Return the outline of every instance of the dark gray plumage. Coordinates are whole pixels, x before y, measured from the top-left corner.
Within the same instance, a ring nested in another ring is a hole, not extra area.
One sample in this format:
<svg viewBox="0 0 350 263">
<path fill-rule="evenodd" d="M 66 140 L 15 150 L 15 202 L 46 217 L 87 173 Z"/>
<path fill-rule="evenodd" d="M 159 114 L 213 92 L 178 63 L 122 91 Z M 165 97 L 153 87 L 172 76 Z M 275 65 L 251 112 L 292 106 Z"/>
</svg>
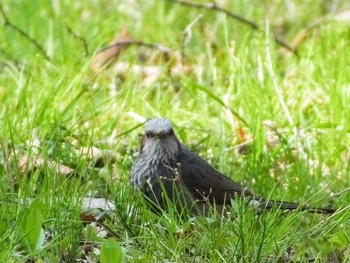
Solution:
<svg viewBox="0 0 350 263">
<path fill-rule="evenodd" d="M 139 157 L 134 161 L 131 171 L 131 184 L 135 189 L 140 189 L 152 203 L 162 209 L 166 208 L 168 203 L 166 196 L 178 209 L 187 209 L 193 213 L 200 214 L 207 213 L 211 207 L 215 207 L 218 211 L 222 212 L 222 209 L 230 205 L 232 199 L 239 197 L 245 197 L 249 203 L 253 203 L 256 206 L 261 209 L 277 208 L 285 210 L 293 210 L 297 209 L 320 213 L 332 213 L 336 210 L 329 208 L 315 208 L 305 205 L 301 206 L 295 203 L 276 201 L 271 200 L 267 201 L 255 195 L 240 184 L 232 180 L 228 177 L 217 171 L 198 155 L 191 151 L 181 144 L 174 133 L 172 124 L 168 119 L 162 118 L 156 118 L 149 120 L 145 127 L 145 133 L 141 142 Z"/>
</svg>

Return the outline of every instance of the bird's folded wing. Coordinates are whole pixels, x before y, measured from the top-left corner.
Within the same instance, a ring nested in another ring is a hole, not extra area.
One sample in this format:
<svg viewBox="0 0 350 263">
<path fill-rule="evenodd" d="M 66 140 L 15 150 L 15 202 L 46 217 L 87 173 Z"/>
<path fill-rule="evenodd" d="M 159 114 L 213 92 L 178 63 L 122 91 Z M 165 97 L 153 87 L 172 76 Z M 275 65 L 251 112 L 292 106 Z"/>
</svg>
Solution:
<svg viewBox="0 0 350 263">
<path fill-rule="evenodd" d="M 252 196 L 253 194 L 244 188 L 241 184 L 237 183 L 214 169 L 204 160 L 196 154 L 190 151 L 184 146 L 178 160 L 181 166 L 181 179 L 191 193 L 196 199 L 203 200 L 213 201 L 217 204 L 228 204 L 230 200 L 238 196 Z"/>
</svg>

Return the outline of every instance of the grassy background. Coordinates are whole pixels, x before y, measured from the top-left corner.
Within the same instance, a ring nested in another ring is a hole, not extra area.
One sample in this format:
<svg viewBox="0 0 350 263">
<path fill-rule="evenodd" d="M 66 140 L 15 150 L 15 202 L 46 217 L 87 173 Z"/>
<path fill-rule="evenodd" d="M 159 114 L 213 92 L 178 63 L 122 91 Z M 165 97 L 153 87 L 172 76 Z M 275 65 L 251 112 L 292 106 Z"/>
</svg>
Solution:
<svg viewBox="0 0 350 263">
<path fill-rule="evenodd" d="M 94 192 L 116 202 L 116 210 L 107 221 L 113 238 L 122 246 L 125 262 L 246 262 L 290 259 L 304 261 L 310 257 L 318 261 L 349 260 L 350 227 L 349 222 L 350 212 L 345 209 L 328 218 L 298 212 L 285 214 L 275 211 L 257 216 L 239 204 L 232 207 L 236 220 L 214 220 L 195 218 L 195 227 L 191 227 L 190 221 L 170 215 L 157 216 L 151 214 L 128 187 L 129 172 L 139 141 L 140 125 L 145 118 L 163 116 L 171 119 L 182 142 L 199 153 L 219 170 L 237 180 L 245 182 L 254 192 L 267 197 L 346 209 L 350 201 L 349 192 L 336 196 L 339 192 L 349 187 L 350 73 L 349 23 L 331 20 L 310 31 L 308 39 L 298 47 L 299 55 L 284 54 L 266 31 L 267 19 L 270 33 L 276 32 L 289 43 L 303 29 L 322 17 L 349 7 L 347 1 L 220 1 L 220 5 L 258 23 L 262 29 L 255 31 L 223 14 L 183 6 L 163 1 L 86 1 L 74 3 L 70 1 L 31 1 L 11 0 L 0 3 L 8 20 L 36 41 L 48 55 L 48 61 L 32 42 L 0 18 L 0 142 L 1 148 L 0 185 L 0 257 L 3 262 L 70 262 L 87 257 L 81 250 L 101 245 L 106 238 L 97 237 L 96 229 L 82 224 L 80 199 Z M 152 67 L 161 73 L 153 81 L 148 83 L 142 75 L 129 71 L 121 73 L 113 65 L 94 75 L 91 68 L 96 53 L 126 28 L 132 39 L 161 44 L 171 48 L 179 54 L 185 28 L 202 12 L 203 16 L 193 27 L 191 40 L 184 50 L 184 62 L 190 73 L 173 76 L 168 72 L 178 61 L 178 55 L 162 60 L 159 52 L 142 47 L 132 46 L 122 52 L 116 63 L 127 63 L 131 67 L 141 65 L 145 71 Z M 286 142 L 275 148 L 269 148 L 265 123 L 268 119 L 280 131 Z M 37 221 L 45 234 L 44 243 L 38 247 L 29 237 Z M 103 153 L 103 164 L 98 168 L 94 159 L 83 152 L 82 147 L 95 147 Z M 31 160 L 39 155 L 45 163 L 31 170 L 27 161 L 24 171 L 17 165 L 24 156 Z M 242 133 L 253 142 L 247 155 L 239 155 L 233 149 L 243 141 Z M 289 121 L 274 87 L 274 77 L 291 117 Z M 61 176 L 57 168 L 61 163 L 73 169 L 70 177 Z M 295 126 L 305 135 L 295 138 Z M 100 257 L 92 252 L 88 254 L 94 262 Z M 180 230 L 187 232 L 180 237 L 174 233 Z M 231 112 L 237 112 L 243 120 L 238 120 Z M 137 208 L 129 212 L 131 203 Z"/>
</svg>

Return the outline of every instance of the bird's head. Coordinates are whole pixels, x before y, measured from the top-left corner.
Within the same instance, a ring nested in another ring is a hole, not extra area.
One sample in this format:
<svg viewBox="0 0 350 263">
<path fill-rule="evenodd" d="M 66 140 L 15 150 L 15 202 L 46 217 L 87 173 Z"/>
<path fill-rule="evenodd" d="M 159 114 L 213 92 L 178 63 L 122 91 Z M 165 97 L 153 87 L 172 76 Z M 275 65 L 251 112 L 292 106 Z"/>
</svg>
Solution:
<svg viewBox="0 0 350 263">
<path fill-rule="evenodd" d="M 145 127 L 145 132 L 143 138 L 141 142 L 140 154 L 148 156 L 157 159 L 174 159 L 178 154 L 180 150 L 180 143 L 174 133 L 173 126 L 170 120 L 163 118 L 153 118 L 148 121 Z"/>
</svg>

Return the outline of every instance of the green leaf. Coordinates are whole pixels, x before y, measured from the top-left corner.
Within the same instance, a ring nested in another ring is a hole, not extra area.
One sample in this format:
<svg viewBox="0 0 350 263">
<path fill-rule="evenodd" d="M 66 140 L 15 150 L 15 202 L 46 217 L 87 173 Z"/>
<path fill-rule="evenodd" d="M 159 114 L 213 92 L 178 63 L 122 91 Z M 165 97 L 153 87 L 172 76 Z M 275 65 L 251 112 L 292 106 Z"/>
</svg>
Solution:
<svg viewBox="0 0 350 263">
<path fill-rule="evenodd" d="M 33 251 L 40 250 L 42 247 L 44 243 L 45 239 L 45 233 L 43 229 L 42 230 L 42 225 L 44 220 L 43 216 L 41 212 L 44 208 L 43 204 L 40 200 L 36 199 L 30 204 L 29 209 L 30 210 L 26 213 L 27 217 L 25 221 L 24 227 L 25 239 L 26 239 L 29 250 L 33 252 Z"/>
<path fill-rule="evenodd" d="M 43 203 L 39 199 L 34 199 L 31 203 L 29 207 L 23 209 L 19 214 L 17 218 L 17 224 L 20 236 L 24 240 L 27 247 L 30 252 L 33 252 L 42 249 L 45 238 L 45 233 L 42 228 L 43 220 L 42 212 L 45 207 Z"/>
<path fill-rule="evenodd" d="M 30 212 L 29 207 L 25 208 L 21 211 L 20 212 L 17 218 L 17 222 L 18 228 L 20 232 L 22 235 L 26 235 L 26 224 L 28 216 Z"/>
<path fill-rule="evenodd" d="M 103 244 L 101 248 L 100 258 L 100 262 L 103 263 L 121 263 L 122 261 L 123 255 L 122 250 L 118 242 L 113 239 L 107 239 Z"/>
<path fill-rule="evenodd" d="M 31 210 L 35 208 L 36 208 L 40 211 L 44 211 L 45 207 L 44 203 L 39 199 L 36 199 L 32 200 L 32 201 L 29 207 L 30 209 Z"/>
<path fill-rule="evenodd" d="M 27 242 L 29 250 L 33 252 L 42 248 L 44 242 L 45 236 L 44 230 L 42 229 L 43 217 L 39 209 L 37 208 L 33 208 L 32 210 L 31 208 L 27 218 L 25 226 L 25 230 L 26 236 L 25 238 Z"/>
</svg>

